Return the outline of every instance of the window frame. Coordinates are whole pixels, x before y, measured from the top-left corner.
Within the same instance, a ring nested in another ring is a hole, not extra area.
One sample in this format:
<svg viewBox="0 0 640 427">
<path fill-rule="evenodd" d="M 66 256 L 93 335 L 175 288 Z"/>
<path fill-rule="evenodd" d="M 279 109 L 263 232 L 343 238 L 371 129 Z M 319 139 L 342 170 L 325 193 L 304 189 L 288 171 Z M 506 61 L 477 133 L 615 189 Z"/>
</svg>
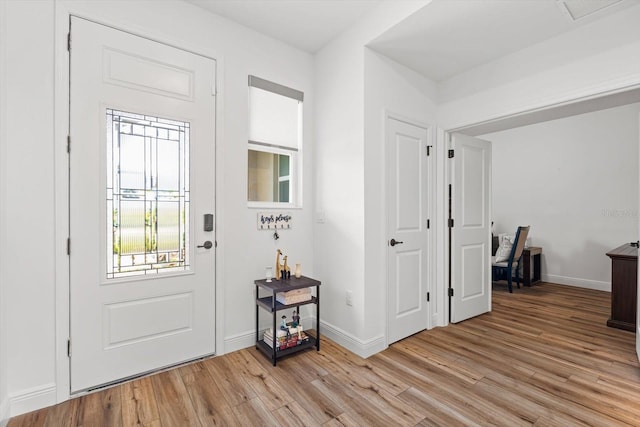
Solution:
<svg viewBox="0 0 640 427">
<path fill-rule="evenodd" d="M 248 200 L 248 188 L 249 184 L 247 181 L 247 203 L 249 208 L 302 208 L 302 161 L 303 131 L 304 125 L 303 121 L 304 101 L 304 96 L 303 92 L 254 76 L 248 75 L 248 111 L 251 111 L 251 89 L 252 87 L 297 100 L 299 104 L 298 111 L 298 127 L 297 148 L 280 145 L 266 141 L 257 141 L 248 139 L 247 146 L 247 161 L 249 154 L 249 150 L 266 153 L 289 156 L 290 167 L 289 170 L 289 202 L 269 201 L 254 201 Z M 247 180 L 249 175 L 249 170 L 247 169 Z"/>
</svg>

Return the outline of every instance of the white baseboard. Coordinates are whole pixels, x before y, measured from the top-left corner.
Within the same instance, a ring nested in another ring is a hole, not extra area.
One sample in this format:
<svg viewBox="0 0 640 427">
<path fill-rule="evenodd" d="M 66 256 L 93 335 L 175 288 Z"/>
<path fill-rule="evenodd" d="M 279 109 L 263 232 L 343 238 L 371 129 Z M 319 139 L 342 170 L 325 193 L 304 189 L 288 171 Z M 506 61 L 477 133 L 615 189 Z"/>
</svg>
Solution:
<svg viewBox="0 0 640 427">
<path fill-rule="evenodd" d="M 0 427 L 6 427 L 10 417 L 9 408 L 9 401 L 10 400 L 6 399 L 2 401 L 0 401 Z"/>
<path fill-rule="evenodd" d="M 346 332 L 335 326 L 321 320 L 321 336 L 326 336 L 337 344 L 345 348 L 363 358 L 369 357 L 387 348 L 384 336 L 381 335 L 372 339 L 364 341 L 356 338 Z"/>
<path fill-rule="evenodd" d="M 611 292 L 611 283 L 609 282 L 597 281 L 585 279 L 569 277 L 554 275 L 542 274 L 541 277 L 542 281 L 583 288 Z"/>
<path fill-rule="evenodd" d="M 10 415 L 12 417 L 36 410 L 56 404 L 57 389 L 55 384 L 51 383 L 18 392 L 10 395 L 9 399 Z"/>
<path fill-rule="evenodd" d="M 216 352 L 217 355 L 220 355 L 255 346 L 255 330 L 248 331 L 228 337 L 225 337 L 224 342 L 224 348 Z M 315 329 L 310 325 L 315 325 L 315 318 L 305 317 L 301 319 L 302 325 L 307 329 Z M 259 332 L 259 337 L 262 337 L 263 334 L 269 327 L 262 327 Z"/>
<path fill-rule="evenodd" d="M 217 355 L 221 355 L 243 349 L 251 347 L 255 345 L 255 331 L 251 331 L 231 336 L 232 337 L 225 337 L 224 342 L 224 348 L 216 352 Z"/>
<path fill-rule="evenodd" d="M 366 341 L 359 340 L 339 328 L 325 322 L 321 321 L 320 329 L 321 337 L 325 336 L 336 343 L 361 357 L 366 358 L 387 348 L 383 335 Z M 224 344 L 225 348 L 216 353 L 220 355 L 251 347 L 255 345 L 255 332 L 253 330 L 224 338 Z M 309 318 L 303 318 L 302 325 L 315 325 L 315 319 Z M 267 328 L 261 328 L 259 335 L 261 336 Z M 310 326 L 307 328 L 314 329 Z"/>
</svg>

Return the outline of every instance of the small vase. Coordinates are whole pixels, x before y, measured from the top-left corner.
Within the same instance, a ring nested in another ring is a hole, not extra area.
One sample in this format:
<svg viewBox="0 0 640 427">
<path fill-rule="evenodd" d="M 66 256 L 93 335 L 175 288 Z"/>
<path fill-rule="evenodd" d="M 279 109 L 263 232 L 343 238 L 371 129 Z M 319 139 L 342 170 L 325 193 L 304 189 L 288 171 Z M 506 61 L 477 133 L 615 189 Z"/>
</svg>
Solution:
<svg viewBox="0 0 640 427">
<path fill-rule="evenodd" d="M 295 267 L 295 276 L 296 278 L 300 278 L 301 276 L 301 264 L 297 263 Z"/>
</svg>

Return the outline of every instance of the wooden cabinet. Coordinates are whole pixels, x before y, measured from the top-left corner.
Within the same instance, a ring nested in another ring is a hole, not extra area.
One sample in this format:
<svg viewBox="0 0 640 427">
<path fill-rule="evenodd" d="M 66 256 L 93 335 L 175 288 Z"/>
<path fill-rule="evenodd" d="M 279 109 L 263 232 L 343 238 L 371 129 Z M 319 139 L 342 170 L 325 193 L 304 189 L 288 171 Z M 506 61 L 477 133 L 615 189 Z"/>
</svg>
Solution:
<svg viewBox="0 0 640 427">
<path fill-rule="evenodd" d="M 611 281 L 611 317 L 607 322 L 607 326 L 613 327 L 635 332 L 636 328 L 637 300 L 637 270 L 638 248 L 629 244 L 625 244 L 606 253 L 611 259 L 612 270 Z"/>
<path fill-rule="evenodd" d="M 292 276 L 288 279 L 274 280 L 268 282 L 264 279 L 255 280 L 256 292 L 256 347 L 268 357 L 270 358 L 274 367 L 278 358 L 312 347 L 315 347 L 318 352 L 320 348 L 320 288 L 321 282 L 304 276 L 297 278 Z M 295 307 L 298 314 L 300 312 L 299 307 L 308 304 L 315 304 L 316 308 L 316 323 L 315 336 L 309 335 L 309 339 L 298 345 L 282 349 L 276 346 L 276 332 L 278 328 L 277 317 L 277 312 Z M 277 300 L 277 294 L 315 287 L 315 296 L 311 296 L 309 300 L 291 304 L 283 304 Z M 272 314 L 272 332 L 273 336 L 270 345 L 260 338 L 259 333 L 259 309 L 262 308 Z M 261 296 L 260 293 L 261 288 L 263 291 L 268 291 L 267 295 Z"/>
</svg>

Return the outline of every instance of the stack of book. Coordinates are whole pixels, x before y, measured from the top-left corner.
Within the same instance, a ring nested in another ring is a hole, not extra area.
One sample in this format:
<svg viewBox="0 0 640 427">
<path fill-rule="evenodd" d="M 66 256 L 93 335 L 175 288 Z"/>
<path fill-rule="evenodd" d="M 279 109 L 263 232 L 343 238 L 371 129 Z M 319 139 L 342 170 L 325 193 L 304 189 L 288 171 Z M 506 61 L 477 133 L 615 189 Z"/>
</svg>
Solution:
<svg viewBox="0 0 640 427">
<path fill-rule="evenodd" d="M 276 300 L 282 304 L 287 305 L 296 304 L 309 301 L 312 299 L 311 288 L 304 288 L 283 292 L 278 292 L 276 295 Z"/>
<path fill-rule="evenodd" d="M 280 329 L 277 330 L 276 346 L 276 350 L 278 351 L 293 347 L 300 345 L 309 341 L 309 336 L 303 332 L 298 333 L 295 329 L 291 328 L 289 334 L 287 331 Z M 268 329 L 264 334 L 263 341 L 271 347 L 273 346 L 273 334 L 272 329 Z"/>
</svg>

